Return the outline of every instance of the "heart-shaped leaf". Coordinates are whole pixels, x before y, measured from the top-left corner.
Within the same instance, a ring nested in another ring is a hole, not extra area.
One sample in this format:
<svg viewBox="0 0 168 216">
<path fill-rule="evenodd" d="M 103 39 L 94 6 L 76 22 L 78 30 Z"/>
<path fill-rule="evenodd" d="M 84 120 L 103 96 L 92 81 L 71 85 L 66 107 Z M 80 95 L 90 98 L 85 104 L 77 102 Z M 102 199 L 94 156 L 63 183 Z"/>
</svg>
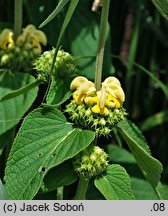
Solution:
<svg viewBox="0 0 168 216">
<path fill-rule="evenodd" d="M 10 199 L 32 199 L 38 191 L 42 183 L 44 177 L 49 169 L 60 164 L 66 160 L 73 157 L 86 147 L 93 141 L 94 137 L 94 132 L 86 130 L 82 130 L 77 128 L 73 128 L 72 124 L 67 122 L 65 117 L 59 110 L 55 109 L 51 110 L 47 109 L 37 109 L 28 115 L 25 119 L 19 131 L 15 140 L 8 159 L 5 174 L 6 188 Z"/>
</svg>

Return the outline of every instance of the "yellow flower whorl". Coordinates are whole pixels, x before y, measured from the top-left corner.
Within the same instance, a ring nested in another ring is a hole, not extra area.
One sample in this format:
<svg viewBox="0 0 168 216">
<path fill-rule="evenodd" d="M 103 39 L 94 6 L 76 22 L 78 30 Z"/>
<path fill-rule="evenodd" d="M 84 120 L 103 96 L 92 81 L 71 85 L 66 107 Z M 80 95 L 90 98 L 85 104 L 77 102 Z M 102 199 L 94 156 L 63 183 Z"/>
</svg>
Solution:
<svg viewBox="0 0 168 216">
<path fill-rule="evenodd" d="M 109 113 L 108 109 L 111 108 L 121 108 L 125 99 L 125 95 L 120 83 L 120 82 L 117 78 L 113 77 L 108 77 L 102 84 L 101 90 L 96 92 L 95 88 L 94 83 L 88 80 L 84 77 L 82 76 L 78 76 L 80 77 L 77 77 L 71 82 L 70 89 L 75 91 L 73 94 L 73 98 L 76 104 L 80 105 L 84 103 L 91 107 L 92 112 L 103 115 L 108 115 Z"/>
<path fill-rule="evenodd" d="M 66 111 L 69 115 L 72 121 L 82 126 L 91 130 L 95 131 L 96 135 L 103 135 L 108 136 L 110 133 L 114 125 L 123 120 L 126 114 L 125 110 L 123 107 L 123 103 L 125 99 L 125 95 L 120 83 L 118 79 L 114 77 L 108 77 L 102 84 L 100 91 L 96 91 L 94 83 L 88 80 L 82 76 L 77 77 L 71 82 L 70 89 L 74 91 L 72 95 L 74 99 L 66 107 Z"/>
</svg>

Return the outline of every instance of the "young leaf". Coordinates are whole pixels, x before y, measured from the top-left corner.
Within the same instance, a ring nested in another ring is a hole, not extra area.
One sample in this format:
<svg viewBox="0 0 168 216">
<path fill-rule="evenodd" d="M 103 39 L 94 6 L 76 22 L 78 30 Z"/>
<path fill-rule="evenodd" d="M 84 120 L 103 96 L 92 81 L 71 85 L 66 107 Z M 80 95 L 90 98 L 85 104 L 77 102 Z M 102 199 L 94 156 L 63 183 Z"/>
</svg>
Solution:
<svg viewBox="0 0 168 216">
<path fill-rule="evenodd" d="M 162 16 L 168 20 L 168 1 L 166 0 L 151 0 Z"/>
<path fill-rule="evenodd" d="M 7 197 L 4 185 L 3 186 L 2 182 L 0 178 L 0 200 L 4 200 L 8 198 Z"/>
<path fill-rule="evenodd" d="M 54 63 L 56 60 L 57 54 L 63 38 L 65 31 L 69 23 L 76 8 L 79 1 L 80 0 L 72 0 L 69 7 L 67 12 L 63 23 L 61 28 L 59 36 L 57 42 L 55 51 L 54 56 L 52 61 L 51 72 L 52 74 Z"/>
<path fill-rule="evenodd" d="M 32 89 L 38 86 L 38 85 L 42 83 L 41 81 L 37 80 L 33 81 L 33 82 L 26 85 L 16 90 L 10 91 L 12 92 L 7 93 L 1 97 L 0 98 L 0 102 L 2 102 L 16 97 L 22 94 L 26 93 Z"/>
<path fill-rule="evenodd" d="M 160 179 L 160 176 L 162 171 L 162 167 L 161 163 L 150 155 L 150 152 L 147 144 L 141 132 L 132 122 L 126 119 L 121 122 L 117 124 L 117 129 L 125 140 L 134 156 L 142 172 L 146 178 L 151 184 L 154 188 L 156 187 Z"/>
<path fill-rule="evenodd" d="M 78 175 L 77 174 L 74 170 L 73 167 L 72 162 L 68 160 L 61 164 L 49 170 L 49 171 L 45 177 L 43 183 L 42 188 L 42 192 L 46 192 L 54 190 L 59 187 L 72 184 L 73 183 L 78 179 Z"/>
<path fill-rule="evenodd" d="M 30 107 L 35 99 L 37 95 L 38 88 L 37 87 L 25 93 L 14 98 L 10 99 L 6 101 L 0 102 L 0 135 L 17 125 L 21 118 L 24 114 Z M 9 94 L 14 91 L 23 87 L 35 81 L 34 77 L 28 74 L 22 73 L 15 73 L 13 74 L 6 71 L 0 73 L 0 98 L 7 94 Z"/>
<path fill-rule="evenodd" d="M 97 176 L 94 182 L 95 184 L 95 185 L 104 196 L 107 200 L 133 200 L 134 198 L 133 191 L 132 193 L 130 179 L 125 169 L 119 165 L 110 165 L 105 173 Z"/>
<path fill-rule="evenodd" d="M 54 10 L 48 17 L 39 27 L 40 28 L 44 27 L 44 26 L 54 19 L 57 14 L 61 11 L 68 2 L 70 0 L 60 0 L 58 4 Z"/>
<path fill-rule="evenodd" d="M 19 131 L 15 140 L 8 159 L 5 173 L 5 177 L 7 193 L 9 195 L 9 199 L 32 199 L 38 191 L 42 183 L 42 181 L 49 169 L 60 164 L 66 160 L 73 157 L 86 147 L 93 141 L 94 137 L 94 132 L 86 130 L 82 130 L 77 128 L 73 128 L 73 125 L 67 122 L 65 117 L 59 110 L 55 109 L 51 110 L 47 109 L 36 109 L 26 117 Z"/>
<path fill-rule="evenodd" d="M 61 80 L 55 80 L 54 77 L 51 82 L 51 83 L 47 97 L 47 104 L 50 105 L 54 105 L 58 106 L 65 102 L 68 98 L 69 99 L 72 94 L 69 90 L 70 83 L 67 83 L 67 80 L 62 81 L 64 80 L 60 79 Z"/>
</svg>

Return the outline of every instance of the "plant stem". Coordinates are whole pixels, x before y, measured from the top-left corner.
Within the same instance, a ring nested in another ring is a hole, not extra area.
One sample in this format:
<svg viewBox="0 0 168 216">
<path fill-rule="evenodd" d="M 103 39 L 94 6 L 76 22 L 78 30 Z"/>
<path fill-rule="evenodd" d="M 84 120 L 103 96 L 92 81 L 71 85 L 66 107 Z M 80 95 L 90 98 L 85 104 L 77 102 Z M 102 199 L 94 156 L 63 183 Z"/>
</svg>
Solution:
<svg viewBox="0 0 168 216">
<path fill-rule="evenodd" d="M 86 194 L 89 181 L 89 179 L 85 179 L 81 177 L 79 179 L 77 190 L 75 197 L 75 200 L 85 200 L 85 198 Z"/>
<path fill-rule="evenodd" d="M 59 187 L 57 189 L 57 200 L 63 200 L 63 188 L 64 190 L 63 186 Z"/>
<path fill-rule="evenodd" d="M 20 35 L 22 27 L 22 0 L 15 0 L 14 7 L 14 38 L 16 41 L 16 38 Z"/>
<path fill-rule="evenodd" d="M 109 8 L 110 0 L 102 0 L 102 10 L 101 15 L 100 28 L 99 37 L 97 53 L 96 64 L 95 81 L 95 86 L 97 91 L 100 90 L 101 86 L 102 72 L 103 62 L 104 50 L 106 35 L 106 29 L 108 21 Z"/>
</svg>

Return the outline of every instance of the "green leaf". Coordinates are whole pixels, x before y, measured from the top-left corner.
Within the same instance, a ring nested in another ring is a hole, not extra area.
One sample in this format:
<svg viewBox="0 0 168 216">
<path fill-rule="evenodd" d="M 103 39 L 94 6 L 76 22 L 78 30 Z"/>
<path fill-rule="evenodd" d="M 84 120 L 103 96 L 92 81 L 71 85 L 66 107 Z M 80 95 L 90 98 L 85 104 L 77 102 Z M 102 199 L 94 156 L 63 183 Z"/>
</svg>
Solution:
<svg viewBox="0 0 168 216">
<path fill-rule="evenodd" d="M 54 105 L 58 106 L 65 102 L 68 98 L 69 99 L 72 94 L 70 90 L 69 92 L 69 88 L 70 84 L 68 79 L 68 83 L 66 79 L 64 80 L 61 79 L 57 80 L 56 80 L 53 78 L 51 82 L 51 83 L 48 94 L 47 95 L 47 104 L 50 105 Z"/>
<path fill-rule="evenodd" d="M 162 200 L 165 199 L 163 200 L 168 200 L 168 185 L 164 184 L 163 185 L 160 181 L 156 189 L 156 191 L 160 199 Z"/>
<path fill-rule="evenodd" d="M 142 131 L 146 131 L 152 128 L 160 125 L 167 121 L 168 121 L 168 111 L 167 109 L 163 111 L 162 111 L 151 116 L 146 119 L 140 124 L 140 128 Z"/>
<path fill-rule="evenodd" d="M 7 198 L 7 197 L 4 185 L 3 186 L 2 182 L 0 178 L 0 200 L 6 200 Z"/>
<path fill-rule="evenodd" d="M 110 144 L 110 145 L 107 146 L 107 152 L 110 160 L 115 163 L 131 163 L 135 164 L 136 162 L 134 156 L 128 151 L 118 146 Z"/>
<path fill-rule="evenodd" d="M 78 179 L 78 175 L 76 173 L 73 168 L 72 162 L 68 160 L 61 164 L 55 167 L 50 170 L 49 171 L 45 177 L 44 180 L 42 187 L 42 192 L 46 192 L 54 190 L 58 188 L 59 187 L 72 184 L 73 183 Z"/>
<path fill-rule="evenodd" d="M 151 184 L 154 188 L 156 187 L 160 179 L 160 176 L 162 171 L 162 167 L 161 163 L 150 155 L 150 152 L 147 144 L 141 132 L 132 122 L 125 119 L 121 122 L 117 124 L 117 128 L 120 133 L 125 140 L 134 156 L 142 172 L 146 178 Z"/>
<path fill-rule="evenodd" d="M 168 20 L 168 0 L 151 0 L 162 16 Z"/>
<path fill-rule="evenodd" d="M 0 135 L 17 125 L 21 118 L 24 114 L 31 106 L 37 95 L 38 88 L 36 87 L 26 93 L 23 94 L 15 97 L 6 101 L 0 102 L 0 125 L 1 123 L 0 130 Z M 20 73 L 15 73 L 13 74 L 9 72 L 5 71 L 4 72 L 0 72 L 0 98 L 1 98 L 5 95 L 9 94 L 14 91 L 23 87 L 35 81 L 34 77 L 28 74 Z"/>
<path fill-rule="evenodd" d="M 41 84 L 41 81 L 37 80 L 33 81 L 33 82 L 26 85 L 16 90 L 14 90 L 4 95 L 0 98 L 0 102 L 2 102 L 16 97 L 22 94 L 26 93 L 32 89 L 36 87 L 40 84 Z"/>
<path fill-rule="evenodd" d="M 48 109 L 37 109 L 28 115 L 25 119 L 19 131 L 15 140 L 8 159 L 5 174 L 6 188 L 10 199 L 32 199 L 38 191 L 42 183 L 44 177 L 48 171 L 50 169 L 60 164 L 66 160 L 73 157 L 86 147 L 93 141 L 94 137 L 94 132 L 86 130 L 82 130 L 77 128 L 73 128 L 73 125 L 67 122 L 65 117 L 59 110 L 55 109 L 52 110 Z"/>
<path fill-rule="evenodd" d="M 158 200 L 158 198 L 153 188 L 146 180 L 133 177 L 130 177 L 131 181 L 131 184 L 134 195 L 136 200 Z"/>
<path fill-rule="evenodd" d="M 58 4 L 54 10 L 47 18 L 43 23 L 42 21 L 42 24 L 38 27 L 41 28 L 47 24 L 52 20 L 54 19 L 56 15 L 60 12 L 69 1 L 70 0 L 60 0 Z"/>
<path fill-rule="evenodd" d="M 65 16 L 65 18 L 62 25 L 59 36 L 58 38 L 54 55 L 52 62 L 51 73 L 52 74 L 54 63 L 56 60 L 57 54 L 62 42 L 65 31 L 66 30 L 69 23 L 75 10 L 77 5 L 79 1 L 80 0 L 72 0 L 70 4 L 67 12 Z"/>
<path fill-rule="evenodd" d="M 76 8 L 79 1 L 80 0 L 72 0 L 69 7 L 67 12 L 63 23 L 61 29 L 58 39 L 56 47 L 56 50 L 58 50 L 60 45 L 61 45 L 62 39 L 66 29 L 69 23 Z"/>
<path fill-rule="evenodd" d="M 134 199 L 134 197 L 131 187 L 130 179 L 125 169 L 119 165 L 110 165 L 107 169 L 106 173 L 99 175 L 96 177 L 95 182 L 94 181 L 96 187 L 97 187 L 107 200 L 130 200 Z"/>
</svg>

